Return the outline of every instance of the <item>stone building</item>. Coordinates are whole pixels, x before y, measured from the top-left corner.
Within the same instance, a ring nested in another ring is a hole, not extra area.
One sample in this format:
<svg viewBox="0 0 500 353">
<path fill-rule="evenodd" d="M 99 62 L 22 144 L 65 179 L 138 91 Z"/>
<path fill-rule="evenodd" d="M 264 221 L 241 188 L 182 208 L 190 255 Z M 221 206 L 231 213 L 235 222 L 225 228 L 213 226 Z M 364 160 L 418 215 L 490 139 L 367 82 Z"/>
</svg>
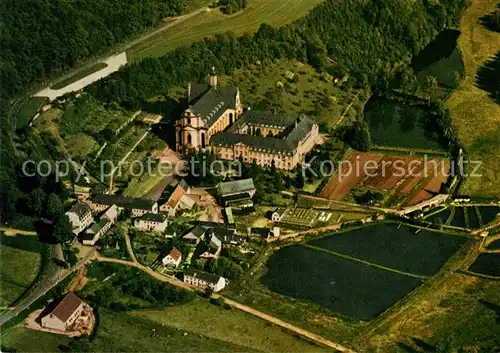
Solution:
<svg viewBox="0 0 500 353">
<path fill-rule="evenodd" d="M 176 147 L 179 152 L 191 149 L 200 150 L 213 150 L 221 159 L 231 160 L 242 159 L 247 163 L 251 163 L 255 160 L 259 166 L 271 166 L 273 160 L 276 168 L 287 170 L 292 170 L 315 145 L 319 134 L 319 127 L 309 118 L 296 114 L 276 114 L 264 111 L 253 111 L 248 109 L 243 113 L 238 87 L 217 87 L 217 76 L 212 74 L 208 85 L 189 85 L 188 92 L 188 107 L 181 118 L 176 123 Z"/>
</svg>

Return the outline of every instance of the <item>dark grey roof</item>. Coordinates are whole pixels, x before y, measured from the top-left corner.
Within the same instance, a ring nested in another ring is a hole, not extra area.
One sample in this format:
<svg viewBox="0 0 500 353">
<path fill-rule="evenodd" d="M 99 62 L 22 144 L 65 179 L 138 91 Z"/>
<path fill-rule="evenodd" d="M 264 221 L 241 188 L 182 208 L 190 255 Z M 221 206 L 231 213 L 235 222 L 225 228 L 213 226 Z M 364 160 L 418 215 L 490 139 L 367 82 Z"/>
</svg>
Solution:
<svg viewBox="0 0 500 353">
<path fill-rule="evenodd" d="M 206 84 L 192 83 L 190 89 L 188 97 L 188 104 L 191 105 L 195 103 L 203 94 L 209 90 L 210 86 L 210 85 Z"/>
<path fill-rule="evenodd" d="M 228 131 L 215 134 L 211 139 L 211 144 L 215 146 L 233 146 L 236 144 L 241 143 L 249 147 L 250 150 L 259 151 L 266 153 L 278 153 L 293 154 L 298 145 L 299 141 L 303 141 L 307 137 L 315 123 L 307 117 L 302 117 L 299 119 L 293 120 L 298 122 L 294 125 L 288 127 L 292 129 L 284 138 L 259 136 L 244 134 Z"/>
<path fill-rule="evenodd" d="M 247 179 L 235 180 L 226 182 L 222 182 L 218 185 L 217 190 L 218 194 L 222 196 L 238 193 L 246 193 L 255 190 L 255 186 L 252 178 L 245 178 Z"/>
<path fill-rule="evenodd" d="M 221 132 L 212 136 L 210 143 L 215 146 L 233 146 L 239 143 L 241 143 L 247 146 L 252 150 L 273 153 L 293 153 L 295 149 L 295 146 L 283 139 L 272 137 L 267 137 L 227 132 Z"/>
<path fill-rule="evenodd" d="M 227 109 L 235 108 L 237 88 L 232 86 L 228 87 L 215 88 L 213 87 L 205 88 L 200 85 L 193 85 L 191 91 L 189 108 L 194 115 L 200 115 L 205 123 L 206 127 L 210 127 Z"/>
<path fill-rule="evenodd" d="M 193 235 L 198 238 L 200 238 L 208 229 L 207 227 L 200 225 L 196 225 L 193 229 L 184 235 L 185 236 L 192 234 Z"/>
<path fill-rule="evenodd" d="M 164 222 L 167 218 L 167 216 L 166 214 L 158 213 L 156 214 L 152 213 L 148 213 L 138 218 L 138 220 L 155 222 L 160 223 Z"/>
<path fill-rule="evenodd" d="M 286 140 L 294 144 L 295 145 L 297 145 L 299 141 L 302 141 L 307 137 L 315 123 L 310 119 L 307 117 L 302 117 L 297 123 L 290 133 L 286 136 Z"/>
<path fill-rule="evenodd" d="M 119 207 L 129 209 L 134 209 L 151 210 L 153 206 L 156 202 L 152 200 L 147 199 L 135 198 L 128 198 L 115 195 L 111 195 L 99 194 L 92 197 L 92 202 L 99 204 L 110 205 L 116 204 Z"/>
<path fill-rule="evenodd" d="M 299 115 L 295 113 L 291 114 L 275 114 L 271 112 L 261 111 L 247 110 L 233 125 L 228 131 L 238 133 L 238 129 L 246 125 L 249 125 L 261 127 L 271 127 L 279 129 L 284 129 L 288 127 L 293 124 L 299 117 Z"/>
<path fill-rule="evenodd" d="M 222 277 L 210 273 L 198 270 L 191 268 L 189 268 L 184 271 L 184 276 L 189 276 L 200 279 L 204 281 L 209 283 L 216 284 L 219 280 Z"/>
<path fill-rule="evenodd" d="M 81 202 L 79 202 L 72 206 L 72 208 L 68 211 L 77 214 L 78 217 L 82 217 L 86 215 L 89 212 L 91 212 L 91 208 L 85 203 Z"/>
</svg>

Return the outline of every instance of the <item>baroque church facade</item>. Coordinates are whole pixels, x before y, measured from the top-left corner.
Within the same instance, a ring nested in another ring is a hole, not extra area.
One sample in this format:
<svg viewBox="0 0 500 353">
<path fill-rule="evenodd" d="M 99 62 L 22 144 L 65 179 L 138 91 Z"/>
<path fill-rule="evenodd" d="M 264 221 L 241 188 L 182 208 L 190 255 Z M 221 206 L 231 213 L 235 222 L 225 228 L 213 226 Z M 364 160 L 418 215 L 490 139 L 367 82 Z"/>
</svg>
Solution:
<svg viewBox="0 0 500 353">
<path fill-rule="evenodd" d="M 292 170 L 315 145 L 318 141 L 319 133 L 319 127 L 309 118 L 295 114 L 275 114 L 263 111 L 244 110 L 241 103 L 239 90 L 235 87 L 218 87 L 216 74 L 212 74 L 209 78 L 209 84 L 188 84 L 188 107 L 176 124 L 176 149 L 180 152 L 192 149 L 199 150 L 211 150 L 223 159 L 234 160 L 242 158 L 246 163 L 251 163 L 255 160 L 259 166 L 271 166 L 273 160 L 277 169 Z"/>
</svg>

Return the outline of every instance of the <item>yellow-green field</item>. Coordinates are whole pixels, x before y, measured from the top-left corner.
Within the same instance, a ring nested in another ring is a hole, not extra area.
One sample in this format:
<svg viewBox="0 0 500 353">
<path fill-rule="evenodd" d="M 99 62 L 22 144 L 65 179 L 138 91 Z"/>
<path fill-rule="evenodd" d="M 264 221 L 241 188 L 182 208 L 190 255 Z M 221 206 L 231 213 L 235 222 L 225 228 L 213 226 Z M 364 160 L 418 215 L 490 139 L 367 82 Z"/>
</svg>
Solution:
<svg viewBox="0 0 500 353">
<path fill-rule="evenodd" d="M 241 347 L 245 350 L 255 350 L 263 352 L 317 352 L 326 350 L 294 336 L 278 327 L 256 318 L 236 309 L 228 310 L 214 305 L 202 300 L 197 300 L 181 306 L 174 306 L 166 309 L 138 311 L 131 314 L 169 326 L 211 338 L 227 342 Z"/>
<path fill-rule="evenodd" d="M 135 60 L 151 56 L 160 56 L 182 45 L 188 45 L 203 38 L 230 31 L 239 35 L 256 31 L 263 22 L 275 26 L 280 26 L 298 19 L 306 14 L 323 0 L 248 0 L 247 9 L 231 15 L 224 15 L 217 9 L 211 9 L 196 15 L 177 24 L 128 50 L 127 55 L 129 60 Z"/>
<path fill-rule="evenodd" d="M 460 29 L 462 33 L 459 39 L 459 47 L 462 53 L 465 69 L 465 80 L 457 90 L 453 93 L 448 102 L 453 123 L 457 130 L 460 139 L 469 155 L 469 160 L 482 161 L 482 166 L 479 172 L 483 177 L 471 177 L 465 183 L 461 192 L 465 194 L 476 195 L 491 195 L 500 197 L 500 164 L 497 159 L 500 154 L 500 106 L 489 97 L 487 92 L 480 89 L 476 86 L 476 72 L 481 65 L 500 50 L 500 33 L 489 31 L 480 22 L 480 18 L 494 11 L 498 0 L 473 0 L 464 14 L 462 20 Z"/>
</svg>

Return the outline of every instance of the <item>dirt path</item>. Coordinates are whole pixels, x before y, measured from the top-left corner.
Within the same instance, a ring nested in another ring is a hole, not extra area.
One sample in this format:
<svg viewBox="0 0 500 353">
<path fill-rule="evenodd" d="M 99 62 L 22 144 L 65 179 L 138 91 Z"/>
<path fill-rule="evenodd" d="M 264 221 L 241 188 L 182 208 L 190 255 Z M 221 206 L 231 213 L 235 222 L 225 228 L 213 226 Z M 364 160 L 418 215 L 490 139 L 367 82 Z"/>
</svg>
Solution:
<svg viewBox="0 0 500 353">
<path fill-rule="evenodd" d="M 134 253 L 133 248 L 130 237 L 128 233 L 128 229 L 125 227 L 121 227 L 124 232 L 125 239 L 126 245 L 129 255 L 132 260 L 132 262 L 137 264 L 139 263 L 136 258 Z"/>
<path fill-rule="evenodd" d="M 341 352 L 354 352 L 354 351 L 346 347 L 326 339 L 310 332 L 297 327 L 281 320 L 277 318 L 261 312 L 252 308 L 229 299 L 221 296 L 227 304 L 267 321 L 307 338 L 320 344 L 334 349 Z M 213 296 L 217 298 L 217 295 Z"/>
</svg>

